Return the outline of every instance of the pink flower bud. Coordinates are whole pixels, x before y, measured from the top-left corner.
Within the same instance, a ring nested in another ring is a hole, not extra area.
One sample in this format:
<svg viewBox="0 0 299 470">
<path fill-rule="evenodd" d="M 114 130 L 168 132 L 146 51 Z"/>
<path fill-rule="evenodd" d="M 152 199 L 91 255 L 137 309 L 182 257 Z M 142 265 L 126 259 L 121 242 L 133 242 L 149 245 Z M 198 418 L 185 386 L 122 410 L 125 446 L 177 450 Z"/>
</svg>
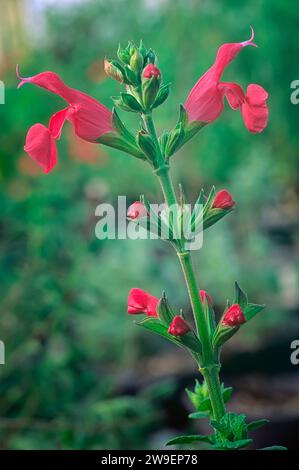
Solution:
<svg viewBox="0 0 299 470">
<path fill-rule="evenodd" d="M 127 217 L 131 219 L 132 220 L 140 218 L 145 217 L 148 215 L 148 212 L 144 204 L 139 201 L 136 201 L 129 207 L 127 213 Z"/>
<path fill-rule="evenodd" d="M 247 321 L 244 314 L 241 308 L 238 304 L 233 304 L 227 311 L 224 316 L 222 320 L 222 325 L 227 326 L 234 327 L 239 326 Z"/>
<path fill-rule="evenodd" d="M 204 305 L 206 302 L 206 300 L 211 307 L 213 306 L 213 301 L 211 297 L 206 291 L 202 290 L 200 290 L 200 295 L 201 301 Z"/>
<path fill-rule="evenodd" d="M 155 65 L 150 63 L 144 69 L 142 74 L 143 78 L 149 79 L 153 77 L 158 78 L 162 77 L 161 76 L 161 72 Z"/>
<path fill-rule="evenodd" d="M 236 204 L 231 195 L 227 190 L 220 190 L 216 195 L 213 202 L 212 208 L 223 209 L 230 209 Z"/>
<path fill-rule="evenodd" d="M 168 333 L 174 336 L 182 336 L 191 331 L 189 326 L 181 316 L 177 315 L 173 319 L 168 329 Z"/>
<path fill-rule="evenodd" d="M 134 288 L 129 292 L 128 301 L 128 308 L 127 310 L 128 314 L 137 314 L 144 313 L 148 316 L 158 317 L 157 310 L 159 299 L 142 290 L 138 288 Z"/>
</svg>

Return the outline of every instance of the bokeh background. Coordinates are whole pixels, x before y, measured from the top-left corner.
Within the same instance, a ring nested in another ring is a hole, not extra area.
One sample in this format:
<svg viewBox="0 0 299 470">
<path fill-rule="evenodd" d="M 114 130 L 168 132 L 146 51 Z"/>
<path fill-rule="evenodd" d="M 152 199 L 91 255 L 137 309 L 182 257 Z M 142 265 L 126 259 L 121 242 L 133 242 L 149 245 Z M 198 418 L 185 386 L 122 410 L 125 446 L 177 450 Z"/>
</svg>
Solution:
<svg viewBox="0 0 299 470">
<path fill-rule="evenodd" d="M 237 211 L 206 232 L 203 249 L 194 256 L 201 286 L 211 294 L 220 314 L 226 299 L 233 295 L 233 283 L 236 278 L 256 303 L 267 303 L 267 309 L 229 342 L 224 350 L 223 378 L 226 385 L 233 385 L 236 391 L 229 405 L 230 410 L 247 412 L 250 418 L 268 417 L 272 423 L 255 434 L 257 446 L 277 444 L 298 448 L 299 400 L 298 368 L 290 363 L 290 342 L 299 337 L 298 248 L 299 162 L 298 107 L 290 103 L 290 82 L 299 78 L 297 30 L 299 11 L 294 2 L 286 0 L 265 0 L 246 2 L 201 0 L 88 0 L 81 1 L 1 0 L 0 31 L 0 78 L 6 85 L 6 104 L 0 106 L 0 208 L 0 339 L 6 343 L 6 364 L 0 366 L 0 448 L 5 449 L 137 449 L 162 448 L 168 438 L 186 432 L 204 432 L 203 426 L 186 418 L 191 409 L 183 389 L 192 386 L 197 375 L 194 365 L 185 354 L 163 340 L 135 326 L 125 310 L 129 288 L 140 287 L 158 296 L 164 288 L 175 306 L 188 311 L 189 305 L 178 262 L 172 249 L 163 241 L 97 240 L 94 233 L 96 206 L 102 202 L 116 203 L 118 195 L 126 195 L 130 204 L 144 192 L 153 203 L 160 199 L 157 183 L 147 167 L 126 155 L 79 141 L 66 125 L 59 146 L 59 163 L 51 174 L 44 176 L 23 152 L 26 130 L 35 122 L 47 123 L 51 114 L 65 105 L 60 98 L 31 86 L 16 90 L 15 66 L 18 62 L 25 77 L 48 69 L 58 72 L 69 85 L 87 92 L 111 107 L 110 96 L 118 93 L 120 87 L 103 74 L 103 58 L 114 56 L 119 42 L 125 45 L 130 38 L 156 50 L 165 81 L 173 82 L 171 96 L 155 115 L 159 130 L 173 126 L 181 103 L 196 80 L 211 64 L 220 43 L 245 40 L 249 35 L 249 25 L 254 25 L 258 47 L 245 49 L 225 72 L 225 80 L 239 82 L 244 88 L 249 82 L 259 83 L 269 91 L 270 120 L 268 128 L 260 135 L 253 136 L 245 129 L 240 115 L 227 107 L 221 117 L 176 155 L 173 161 L 173 178 L 184 185 L 190 201 L 194 202 L 201 188 L 228 188 L 238 203 Z"/>
</svg>

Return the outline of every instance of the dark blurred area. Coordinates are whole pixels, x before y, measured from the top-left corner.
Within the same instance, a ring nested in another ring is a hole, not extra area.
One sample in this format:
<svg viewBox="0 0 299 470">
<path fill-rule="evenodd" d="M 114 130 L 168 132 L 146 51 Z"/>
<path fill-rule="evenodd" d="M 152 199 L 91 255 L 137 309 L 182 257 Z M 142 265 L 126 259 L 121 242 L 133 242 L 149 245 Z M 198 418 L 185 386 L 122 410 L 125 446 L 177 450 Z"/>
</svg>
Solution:
<svg viewBox="0 0 299 470">
<path fill-rule="evenodd" d="M 186 311 L 190 308 L 179 265 L 172 249 L 163 241 L 99 240 L 94 235 L 96 206 L 103 201 L 116 204 L 118 195 L 126 195 L 129 203 L 145 193 L 151 202 L 161 201 L 156 180 L 145 164 L 123 154 L 77 140 L 70 126 L 65 127 L 59 146 L 59 163 L 51 174 L 45 176 L 23 151 L 27 128 L 38 121 L 47 124 L 50 116 L 65 104 L 57 97 L 30 85 L 18 90 L 14 67 L 19 63 L 22 75 L 29 76 L 47 70 L 55 71 L 70 85 L 90 94 L 111 108 L 110 96 L 119 93 L 120 86 L 105 77 L 103 70 L 103 57 L 114 57 L 119 43 L 142 40 L 157 52 L 164 79 L 172 83 L 171 97 L 154 115 L 160 132 L 173 126 L 178 114 L 178 108 L 199 76 L 210 66 L 221 43 L 246 40 L 253 24 L 258 48 L 245 49 L 227 69 L 224 80 L 237 82 L 245 88 L 249 83 L 260 83 L 269 93 L 270 120 L 268 128 L 260 135 L 248 134 L 240 115 L 227 107 L 219 119 L 205 129 L 173 159 L 174 182 L 183 184 L 190 202 L 194 202 L 201 188 L 228 188 L 238 204 L 235 212 L 205 233 L 203 249 L 194 256 L 201 286 L 211 294 L 220 314 L 227 298 L 233 296 L 233 283 L 236 278 L 256 303 L 267 303 L 267 309 L 230 341 L 224 350 L 222 376 L 226 386 L 235 386 L 229 409 L 248 413 L 249 418 L 270 418 L 271 424 L 255 433 L 256 446 L 279 444 L 299 449 L 297 440 L 299 419 L 299 366 L 290 364 L 291 342 L 299 337 L 298 315 L 299 237 L 299 163 L 298 107 L 290 103 L 290 83 L 299 78 L 297 30 L 299 11 L 291 0 L 269 0 L 246 2 L 202 0 L 135 0 L 59 1 L 1 0 L 0 33 L 0 78 L 5 84 L 5 104 L 0 106 L 0 296 L 1 300 L 0 339 L 5 343 L 6 363 L 0 366 L 0 448 L 5 449 L 133 449 L 163 448 L 166 439 L 181 433 L 204 432 L 203 425 L 187 418 L 192 409 L 184 393 L 198 375 L 192 362 L 185 354 L 163 340 L 135 326 L 126 312 L 127 293 L 133 287 L 140 287 L 159 297 L 164 288 L 173 305 Z M 136 129 L 136 119 L 122 116 Z"/>
</svg>

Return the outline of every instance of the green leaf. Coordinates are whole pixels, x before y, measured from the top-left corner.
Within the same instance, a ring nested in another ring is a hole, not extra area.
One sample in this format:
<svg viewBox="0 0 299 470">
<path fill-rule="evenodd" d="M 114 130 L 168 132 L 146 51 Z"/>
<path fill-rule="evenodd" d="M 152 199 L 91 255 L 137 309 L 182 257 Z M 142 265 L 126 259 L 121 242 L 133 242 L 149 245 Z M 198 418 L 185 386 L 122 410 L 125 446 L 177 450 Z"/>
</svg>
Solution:
<svg viewBox="0 0 299 470">
<path fill-rule="evenodd" d="M 247 321 L 251 320 L 252 318 L 265 308 L 265 305 L 261 305 L 257 304 L 248 303 L 247 307 L 244 310 L 244 314 L 246 318 Z"/>
<path fill-rule="evenodd" d="M 259 419 L 261 420 L 257 420 L 250 422 L 252 423 L 247 424 L 247 428 L 248 432 L 253 431 L 260 428 L 261 427 L 269 423 L 269 420 L 265 419 Z"/>
<path fill-rule="evenodd" d="M 223 399 L 225 403 L 228 402 L 231 397 L 233 390 L 233 388 L 231 387 L 226 387 L 228 388 L 223 388 L 222 392 L 223 398 Z"/>
<path fill-rule="evenodd" d="M 159 318 L 168 326 L 172 321 L 175 315 L 174 314 L 171 308 L 165 295 L 165 293 L 163 293 L 163 295 L 158 304 L 157 310 Z"/>
<path fill-rule="evenodd" d="M 238 449 L 246 447 L 254 441 L 251 439 L 240 439 L 242 440 L 233 441 L 229 441 L 219 442 L 214 445 L 213 448 L 220 450 L 231 450 Z"/>
<path fill-rule="evenodd" d="M 214 185 L 211 189 L 205 204 L 204 209 L 204 218 L 210 209 L 213 203 L 215 197 L 216 191 L 215 187 Z"/>
<path fill-rule="evenodd" d="M 277 446 L 279 445 L 275 446 L 276 445 L 267 447 L 265 447 L 257 450 L 272 450 L 270 451 L 275 450 L 289 450 L 286 447 L 282 446 Z"/>
<path fill-rule="evenodd" d="M 165 149 L 168 141 L 169 135 L 169 133 L 165 131 L 165 132 L 162 133 L 159 139 L 159 143 L 161 148 L 161 151 L 164 156 L 165 152 Z"/>
<path fill-rule="evenodd" d="M 151 162 L 154 162 L 156 158 L 156 148 L 151 136 L 148 134 L 142 131 L 141 130 L 138 134 L 137 139 L 138 144 L 141 149 L 145 154 Z"/>
<path fill-rule="evenodd" d="M 189 444 L 197 442 L 202 442 L 213 443 L 212 436 L 202 435 L 191 435 L 187 436 L 180 436 L 173 439 L 172 439 L 166 443 L 167 447 L 168 445 L 183 444 Z"/>
<path fill-rule="evenodd" d="M 168 98 L 170 90 L 170 83 L 166 84 L 163 84 L 161 85 L 154 102 L 152 106 L 152 108 L 156 108 L 157 107 L 164 103 L 167 98 Z"/>
<path fill-rule="evenodd" d="M 188 415 L 189 418 L 194 419 L 205 419 L 210 417 L 209 414 L 202 412 L 193 412 Z"/>
<path fill-rule="evenodd" d="M 243 311 L 244 311 L 248 304 L 248 298 L 246 293 L 241 288 L 237 282 L 236 280 L 235 285 L 235 290 L 234 303 L 239 304 Z"/>
</svg>

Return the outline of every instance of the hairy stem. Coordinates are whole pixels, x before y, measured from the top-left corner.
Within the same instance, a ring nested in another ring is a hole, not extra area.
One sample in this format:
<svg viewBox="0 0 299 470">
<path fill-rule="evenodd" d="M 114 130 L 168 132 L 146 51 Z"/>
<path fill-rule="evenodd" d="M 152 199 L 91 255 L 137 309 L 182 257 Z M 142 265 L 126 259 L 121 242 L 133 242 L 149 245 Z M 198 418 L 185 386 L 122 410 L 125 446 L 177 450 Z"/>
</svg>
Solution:
<svg viewBox="0 0 299 470">
<path fill-rule="evenodd" d="M 202 354 L 199 366 L 199 370 L 203 376 L 207 385 L 211 402 L 213 413 L 213 418 L 218 422 L 225 413 L 225 407 L 221 391 L 219 376 L 219 371 L 220 367 L 214 353 L 212 346 L 200 296 L 191 259 L 190 252 L 182 250 L 177 250 L 184 276 L 191 304 L 198 335 L 202 345 Z M 161 151 L 151 113 L 143 116 L 144 125 L 151 136 L 155 144 L 157 152 L 157 167 L 155 171 L 160 183 L 166 204 L 170 207 L 177 204 L 177 199 L 169 172 L 169 166 L 165 164 L 164 158 Z"/>
</svg>

